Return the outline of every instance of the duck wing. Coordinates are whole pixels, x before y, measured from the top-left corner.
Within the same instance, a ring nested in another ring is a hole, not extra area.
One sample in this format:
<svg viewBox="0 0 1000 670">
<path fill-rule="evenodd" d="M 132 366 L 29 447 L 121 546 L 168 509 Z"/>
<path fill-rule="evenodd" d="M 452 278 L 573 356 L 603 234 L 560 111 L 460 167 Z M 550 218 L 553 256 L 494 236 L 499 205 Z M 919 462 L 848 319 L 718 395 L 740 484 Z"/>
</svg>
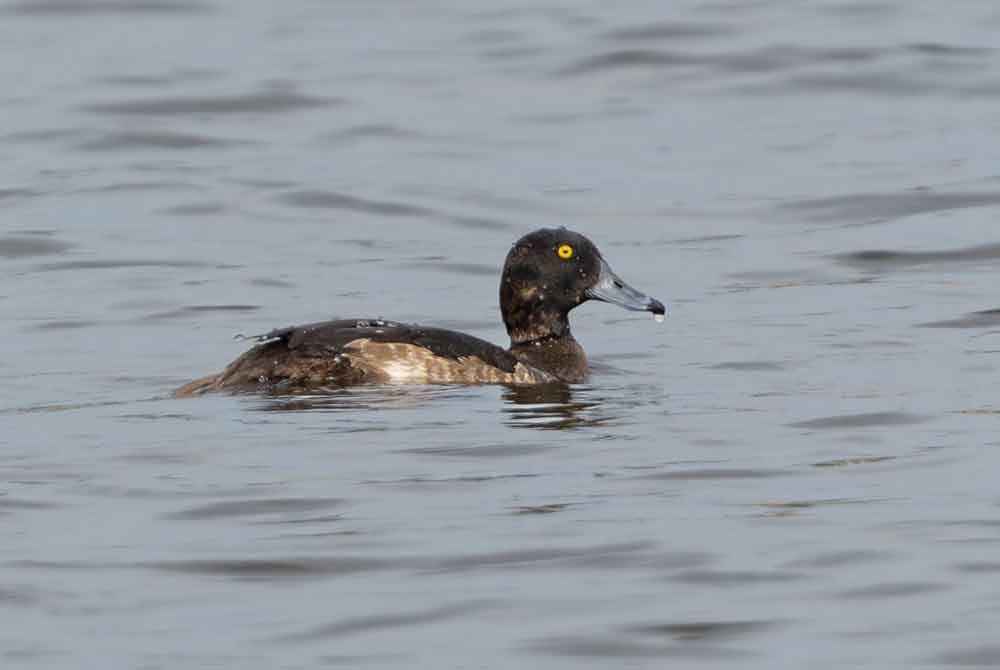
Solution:
<svg viewBox="0 0 1000 670">
<path fill-rule="evenodd" d="M 424 383 L 539 383 L 553 380 L 548 374 L 522 363 L 510 352 L 489 342 L 461 332 L 379 319 L 342 319 L 277 329 L 247 338 L 261 342 L 234 361 L 219 375 L 195 381 L 177 391 L 180 396 L 215 390 L 266 390 L 290 392 L 300 389 L 335 387 L 364 383 L 405 382 Z"/>
</svg>

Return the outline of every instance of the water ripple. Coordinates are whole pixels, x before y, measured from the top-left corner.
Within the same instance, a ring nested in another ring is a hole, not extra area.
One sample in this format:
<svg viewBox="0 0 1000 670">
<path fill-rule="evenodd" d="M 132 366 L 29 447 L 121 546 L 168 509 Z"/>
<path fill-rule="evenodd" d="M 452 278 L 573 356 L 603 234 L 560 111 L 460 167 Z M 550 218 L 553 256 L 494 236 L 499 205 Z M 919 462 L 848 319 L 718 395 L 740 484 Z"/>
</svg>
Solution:
<svg viewBox="0 0 1000 670">
<path fill-rule="evenodd" d="M 0 237 L 0 258 L 20 258 L 56 254 L 66 251 L 75 245 L 50 238 L 27 235 L 17 235 Z"/>
<path fill-rule="evenodd" d="M 869 412 L 863 413 L 838 415 L 818 418 L 791 423 L 786 425 L 794 428 L 815 429 L 844 429 L 903 426 L 918 424 L 930 420 L 931 416 L 898 412 Z"/>
<path fill-rule="evenodd" d="M 794 212 L 813 222 L 832 222 L 889 221 L 917 215 L 965 208 L 986 207 L 1000 204 L 1000 191 L 987 191 L 956 193 L 937 193 L 924 188 L 898 193 L 857 193 L 822 198 L 806 199 L 780 204 L 779 209 Z"/>
<path fill-rule="evenodd" d="M 624 631 L 660 637 L 668 637 L 682 641 L 701 641 L 740 637 L 772 630 L 787 623 L 781 620 L 743 620 L 739 621 L 699 621 L 668 623 L 647 623 L 627 626 Z"/>
<path fill-rule="evenodd" d="M 311 96 L 283 90 L 270 90 L 261 92 L 223 96 L 178 96 L 88 104 L 81 108 L 86 111 L 102 114 L 117 115 L 172 116 L 234 114 L 274 114 L 316 108 L 320 108 L 347 104 L 344 99 Z"/>
<path fill-rule="evenodd" d="M 113 0 L 32 0 L 28 2 L 16 2 L 0 9 L 4 13 L 20 16 L 99 16 L 125 14 L 186 14 L 211 12 L 212 6 L 206 3 L 181 0 L 131 0 L 127 1 Z"/>
<path fill-rule="evenodd" d="M 833 257 L 841 263 L 869 271 L 882 272 L 890 270 L 920 268 L 941 269 L 937 266 L 964 263 L 977 263 L 1000 260 L 1000 243 L 993 243 L 948 250 L 918 251 L 867 250 L 836 255 Z"/>
<path fill-rule="evenodd" d="M 106 134 L 99 138 L 87 141 L 77 146 L 78 149 L 86 151 L 118 151 L 138 149 L 158 149 L 179 150 L 205 148 L 222 148 L 248 145 L 253 143 L 245 140 L 225 139 L 195 134 L 170 131 L 119 131 Z"/>
<path fill-rule="evenodd" d="M 376 631 L 388 631 L 407 627 L 424 626 L 441 621 L 446 621 L 484 611 L 496 607 L 493 601 L 479 600 L 446 605 L 412 612 L 391 612 L 382 614 L 342 619 L 333 623 L 320 625 L 301 632 L 282 635 L 272 639 L 279 642 L 305 642 L 337 638 Z"/>
<path fill-rule="evenodd" d="M 349 211 L 382 216 L 405 217 L 417 217 L 431 215 L 432 211 L 423 207 L 395 202 L 365 199 L 360 197 L 331 191 L 319 190 L 303 190 L 280 195 L 277 199 L 282 203 L 303 208 L 333 209 Z"/>
<path fill-rule="evenodd" d="M 612 29 L 603 34 L 606 39 L 630 43 L 637 41 L 666 41 L 675 42 L 688 39 L 697 39 L 728 36 L 732 35 L 736 32 L 735 27 L 725 24 L 717 23 L 668 20 Z"/>
<path fill-rule="evenodd" d="M 975 312 L 959 317 L 951 319 L 915 324 L 919 327 L 932 328 L 948 328 L 963 329 L 988 328 L 1000 325 L 1000 308 L 994 308 Z"/>
<path fill-rule="evenodd" d="M 286 514 L 328 509 L 342 506 L 346 503 L 343 499 L 328 498 L 277 498 L 267 499 L 229 500 L 197 506 L 169 514 L 164 517 L 173 520 L 200 520 L 275 514 Z"/>
</svg>

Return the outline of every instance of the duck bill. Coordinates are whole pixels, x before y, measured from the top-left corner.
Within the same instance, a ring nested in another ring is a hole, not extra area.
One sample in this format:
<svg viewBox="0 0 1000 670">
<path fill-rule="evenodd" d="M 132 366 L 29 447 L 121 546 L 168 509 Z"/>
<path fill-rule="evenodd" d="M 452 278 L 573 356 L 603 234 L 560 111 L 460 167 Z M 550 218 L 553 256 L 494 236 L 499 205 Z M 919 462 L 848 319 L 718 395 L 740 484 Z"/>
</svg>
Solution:
<svg viewBox="0 0 1000 670">
<path fill-rule="evenodd" d="M 657 315 L 665 315 L 666 311 L 664 304 L 657 300 L 628 285 L 612 271 L 607 262 L 601 259 L 601 267 L 597 282 L 585 292 L 588 298 L 618 305 L 628 310 L 637 311 L 647 311 Z"/>
</svg>

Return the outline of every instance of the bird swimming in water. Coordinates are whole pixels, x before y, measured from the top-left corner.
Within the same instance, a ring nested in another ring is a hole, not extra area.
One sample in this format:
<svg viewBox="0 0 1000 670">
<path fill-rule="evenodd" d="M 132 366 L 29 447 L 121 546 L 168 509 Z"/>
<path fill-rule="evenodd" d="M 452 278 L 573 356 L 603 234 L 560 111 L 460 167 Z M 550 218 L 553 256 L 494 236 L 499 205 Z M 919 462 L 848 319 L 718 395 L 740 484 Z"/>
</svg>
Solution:
<svg viewBox="0 0 1000 670">
<path fill-rule="evenodd" d="M 484 383 L 513 384 L 574 383 L 585 380 L 588 369 L 585 353 L 571 333 L 567 314 L 575 307 L 591 299 L 612 303 L 629 310 L 650 312 L 660 321 L 667 311 L 662 303 L 629 286 L 613 272 L 595 245 L 584 236 L 564 228 L 535 230 L 515 242 L 505 259 L 499 293 L 501 314 L 511 342 L 507 349 L 462 332 L 377 319 L 342 319 L 274 330 L 253 338 L 261 342 L 234 360 L 222 372 L 195 380 L 175 390 L 174 396 L 191 396 L 213 391 L 290 393 L 315 391 L 365 383 L 393 383 L 469 384 Z"/>
</svg>

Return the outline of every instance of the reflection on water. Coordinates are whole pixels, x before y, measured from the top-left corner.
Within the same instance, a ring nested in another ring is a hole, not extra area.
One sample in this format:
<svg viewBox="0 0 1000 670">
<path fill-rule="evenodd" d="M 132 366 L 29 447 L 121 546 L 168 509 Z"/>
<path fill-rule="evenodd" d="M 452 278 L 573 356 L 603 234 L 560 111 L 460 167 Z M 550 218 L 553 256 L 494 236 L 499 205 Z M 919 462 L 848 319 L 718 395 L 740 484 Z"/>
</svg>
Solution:
<svg viewBox="0 0 1000 670">
<path fill-rule="evenodd" d="M 363 385 L 344 388 L 333 387 L 312 389 L 308 394 L 285 395 L 279 394 L 268 395 L 248 394 L 246 398 L 250 409 L 263 412 L 357 412 L 368 411 L 379 412 L 397 410 L 418 409 L 470 397 L 470 393 L 475 394 L 475 387 L 471 387 L 443 385 L 402 385 Z"/>
<path fill-rule="evenodd" d="M 563 430 L 606 427 L 626 424 L 639 407 L 653 408 L 660 407 L 663 394 L 663 388 L 654 384 L 630 383 L 622 385 L 609 383 L 611 379 L 606 377 L 601 385 L 567 385 L 557 384 L 534 386 L 516 386 L 504 387 L 503 398 L 508 404 L 503 408 L 507 416 L 506 425 L 516 428 L 532 428 L 544 430 Z"/>
<path fill-rule="evenodd" d="M 562 384 L 548 384 L 537 386 L 511 386 L 504 389 L 503 398 L 509 405 L 505 408 L 508 418 L 506 425 L 514 427 L 562 430 L 588 424 L 589 420 L 585 416 L 586 411 L 600 404 L 596 402 L 574 401 L 573 392 L 570 386 Z"/>
<path fill-rule="evenodd" d="M 307 395 L 248 395 L 246 401 L 250 409 L 263 412 L 373 412 L 380 413 L 402 410 L 428 409 L 435 412 L 450 404 L 468 402 L 498 395 L 503 404 L 504 425 L 517 428 L 531 428 L 545 430 L 559 430 L 600 426 L 622 420 L 626 415 L 625 407 L 632 402 L 650 402 L 648 397 L 640 397 L 649 389 L 634 387 L 615 389 L 590 386 L 573 386 L 555 383 L 542 385 L 478 386 L 442 385 L 378 385 L 341 388 L 315 389 Z"/>
<path fill-rule="evenodd" d="M 615 406 L 621 407 L 629 400 L 620 396 L 609 399 L 601 398 L 602 389 L 592 387 L 575 387 L 563 384 L 547 384 L 534 386 L 518 385 L 488 387 L 439 385 L 380 385 L 343 388 L 315 389 L 307 395 L 249 395 L 246 401 L 250 409 L 263 412 L 331 412 L 344 413 L 371 412 L 381 414 L 394 411 L 427 409 L 434 414 L 450 404 L 470 402 L 485 397 L 495 397 L 498 391 L 502 402 L 503 424 L 510 427 L 546 430 L 563 430 L 602 426 L 622 419 L 626 413 L 613 411 Z M 441 425 L 449 425 L 446 417 L 441 416 Z M 340 425 L 335 430 L 345 430 L 346 426 Z M 376 429 L 377 422 L 370 427 Z"/>
</svg>

